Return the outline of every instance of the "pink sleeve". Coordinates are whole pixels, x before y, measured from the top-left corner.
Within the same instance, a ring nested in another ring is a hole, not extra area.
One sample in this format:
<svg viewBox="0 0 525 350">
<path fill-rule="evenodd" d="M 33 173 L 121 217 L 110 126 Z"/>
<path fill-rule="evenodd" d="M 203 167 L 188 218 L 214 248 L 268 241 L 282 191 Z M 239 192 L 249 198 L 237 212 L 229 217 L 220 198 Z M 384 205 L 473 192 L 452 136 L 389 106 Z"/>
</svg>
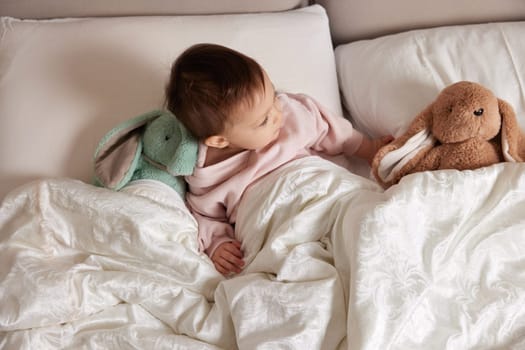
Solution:
<svg viewBox="0 0 525 350">
<path fill-rule="evenodd" d="M 363 136 L 359 131 L 355 130 L 349 120 L 341 116 L 334 114 L 315 100 L 305 95 L 299 95 L 309 112 L 315 116 L 315 127 L 317 134 L 317 139 L 312 147 L 314 150 L 332 155 L 343 153 L 347 156 L 351 156 L 357 151 L 363 140 Z"/>
<path fill-rule="evenodd" d="M 211 258 L 216 249 L 221 243 L 233 241 L 234 233 L 233 227 L 230 223 L 207 217 L 194 212 L 192 212 L 198 223 L 199 239 L 199 250 L 205 252 Z"/>
</svg>

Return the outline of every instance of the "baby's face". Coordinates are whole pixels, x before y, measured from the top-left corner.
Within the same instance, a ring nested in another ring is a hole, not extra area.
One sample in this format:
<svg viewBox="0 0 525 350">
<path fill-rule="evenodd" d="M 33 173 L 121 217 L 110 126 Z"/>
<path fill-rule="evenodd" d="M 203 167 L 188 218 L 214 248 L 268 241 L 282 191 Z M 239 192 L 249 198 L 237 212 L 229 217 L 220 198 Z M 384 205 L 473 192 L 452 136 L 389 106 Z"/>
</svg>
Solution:
<svg viewBox="0 0 525 350">
<path fill-rule="evenodd" d="M 235 123 L 225 129 L 224 135 L 227 139 L 231 147 L 254 150 L 263 148 L 278 138 L 282 123 L 282 112 L 272 83 L 265 72 L 264 74 L 265 80 L 265 91 L 261 91 L 255 99 L 253 105 L 241 108 L 233 119 Z"/>
</svg>

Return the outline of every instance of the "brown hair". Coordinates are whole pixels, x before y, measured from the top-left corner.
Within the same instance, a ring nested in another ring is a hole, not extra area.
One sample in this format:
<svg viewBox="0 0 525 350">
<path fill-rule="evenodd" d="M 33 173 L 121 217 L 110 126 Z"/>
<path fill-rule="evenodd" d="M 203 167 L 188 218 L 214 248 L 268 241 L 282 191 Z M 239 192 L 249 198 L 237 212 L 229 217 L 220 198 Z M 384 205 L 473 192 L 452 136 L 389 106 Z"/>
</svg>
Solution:
<svg viewBox="0 0 525 350">
<path fill-rule="evenodd" d="M 226 123 L 232 121 L 231 116 L 237 109 L 244 105 L 251 105 L 258 93 L 265 89 L 263 68 L 253 59 L 239 52 L 220 45 L 203 43 L 194 45 L 185 50 L 176 60 L 172 66 L 170 78 L 166 90 L 166 101 L 167 107 L 185 126 L 196 138 L 200 139 L 219 134 L 224 131 Z"/>
</svg>

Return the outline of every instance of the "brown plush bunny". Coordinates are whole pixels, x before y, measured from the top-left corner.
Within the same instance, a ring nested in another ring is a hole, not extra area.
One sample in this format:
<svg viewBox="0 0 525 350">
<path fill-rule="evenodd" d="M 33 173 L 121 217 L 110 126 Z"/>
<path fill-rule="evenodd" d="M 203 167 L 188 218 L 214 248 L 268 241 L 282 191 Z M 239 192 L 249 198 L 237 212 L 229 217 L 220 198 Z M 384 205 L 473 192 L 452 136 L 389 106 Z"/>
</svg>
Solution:
<svg viewBox="0 0 525 350">
<path fill-rule="evenodd" d="M 427 170 L 446 169 L 474 169 L 503 161 L 520 162 L 525 158 L 525 139 L 518 125 L 514 111 L 511 105 L 505 101 L 496 97 L 489 89 L 477 83 L 465 81 L 460 81 L 443 89 L 434 101 L 417 116 L 404 134 L 379 150 L 372 163 L 372 171 L 375 177 L 385 188 L 397 183 L 404 175 Z"/>
</svg>

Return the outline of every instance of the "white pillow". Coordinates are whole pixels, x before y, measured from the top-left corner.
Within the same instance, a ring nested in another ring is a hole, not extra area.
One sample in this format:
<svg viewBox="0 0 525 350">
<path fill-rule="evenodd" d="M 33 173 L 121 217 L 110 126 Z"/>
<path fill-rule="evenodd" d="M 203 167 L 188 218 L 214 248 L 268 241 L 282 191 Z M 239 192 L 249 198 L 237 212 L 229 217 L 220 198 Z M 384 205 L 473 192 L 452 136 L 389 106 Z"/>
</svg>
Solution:
<svg viewBox="0 0 525 350">
<path fill-rule="evenodd" d="M 440 91 L 446 86 L 460 80 L 469 80 L 478 82 L 489 88 L 499 97 L 509 102 L 516 110 L 521 128 L 525 129 L 525 22 L 514 22 L 444 27 L 412 31 L 373 39 L 354 42 L 338 46 L 335 51 L 339 82 L 344 104 L 350 114 L 355 126 L 373 136 L 392 134 L 397 137 L 403 132 L 415 116 L 427 105 L 432 102 Z"/>
<path fill-rule="evenodd" d="M 200 16 L 94 18 L 53 20 L 21 20 L 5 17 L 1 18 L 0 39 L 0 199 L 12 188 L 33 179 L 44 177 L 65 176 L 90 182 L 92 175 L 92 155 L 101 137 L 119 122 L 162 106 L 164 90 L 172 62 L 184 49 L 197 42 L 213 42 L 232 47 L 254 57 L 267 70 L 277 89 L 310 94 L 337 113 L 342 114 L 336 73 L 333 47 L 331 43 L 327 15 L 320 5 L 284 12 L 270 13 Z"/>
</svg>

